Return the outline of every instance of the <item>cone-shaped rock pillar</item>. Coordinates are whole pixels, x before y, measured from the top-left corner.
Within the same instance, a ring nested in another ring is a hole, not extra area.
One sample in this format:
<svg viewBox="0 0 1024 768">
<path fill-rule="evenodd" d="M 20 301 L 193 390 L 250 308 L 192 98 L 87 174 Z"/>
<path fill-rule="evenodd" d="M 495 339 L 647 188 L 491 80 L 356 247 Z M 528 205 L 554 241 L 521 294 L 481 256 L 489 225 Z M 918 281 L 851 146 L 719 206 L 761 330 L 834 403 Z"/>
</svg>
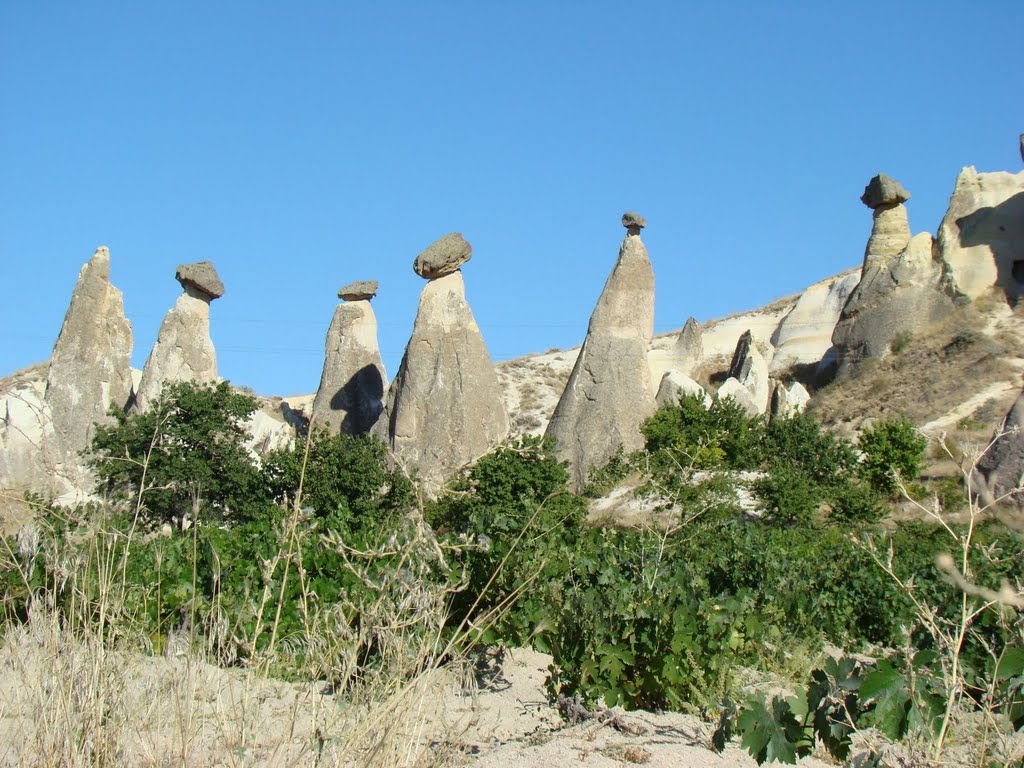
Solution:
<svg viewBox="0 0 1024 768">
<path fill-rule="evenodd" d="M 140 411 L 145 410 L 159 395 L 164 384 L 178 382 L 213 383 L 217 381 L 216 352 L 210 336 L 210 302 L 224 294 L 224 287 L 211 262 L 206 261 L 179 265 L 175 276 L 185 290 L 165 316 L 160 328 L 157 340 L 145 364 L 135 401 L 135 408 Z"/>
<path fill-rule="evenodd" d="M 337 295 L 344 301 L 337 306 L 325 341 L 325 362 L 319 387 L 313 404 L 312 421 L 314 428 L 326 428 L 332 434 L 365 434 L 375 424 L 382 410 L 385 373 L 379 349 L 376 318 L 369 301 L 377 292 L 377 281 L 363 281 L 343 287 Z"/>
<path fill-rule="evenodd" d="M 640 230 L 645 224 L 642 217 L 627 212 L 622 221 L 628 232 L 620 248 L 618 258 L 592 314 L 586 338 L 569 379 L 545 433 L 557 439 L 557 457 L 570 463 L 572 484 L 577 491 L 583 489 L 591 466 L 602 467 L 621 445 L 627 451 L 638 449 L 644 442 L 639 430 L 641 422 L 655 411 L 656 405 L 647 362 L 648 351 L 653 335 L 654 303 L 654 274 L 646 249 L 640 237 Z"/>
<path fill-rule="evenodd" d="M 415 259 L 414 270 L 429 281 L 421 293 L 415 325 L 397 374 L 388 391 L 385 408 L 372 432 L 384 440 L 405 469 L 415 471 L 427 492 L 434 493 L 452 472 L 485 454 L 507 436 L 509 425 L 495 369 L 470 307 L 466 301 L 461 266 L 471 258 L 472 248 L 459 234 L 453 233 L 440 239 Z"/>
<path fill-rule="evenodd" d="M 124 407 L 131 393 L 130 359 L 132 348 L 132 330 L 124 312 L 122 293 L 109 282 L 110 259 L 107 247 L 99 247 L 81 270 L 61 330 L 52 352 L 44 398 L 51 418 L 58 455 L 65 461 L 77 462 L 77 453 L 88 447 L 92 439 L 95 423 L 104 421 L 111 406 Z"/>
</svg>

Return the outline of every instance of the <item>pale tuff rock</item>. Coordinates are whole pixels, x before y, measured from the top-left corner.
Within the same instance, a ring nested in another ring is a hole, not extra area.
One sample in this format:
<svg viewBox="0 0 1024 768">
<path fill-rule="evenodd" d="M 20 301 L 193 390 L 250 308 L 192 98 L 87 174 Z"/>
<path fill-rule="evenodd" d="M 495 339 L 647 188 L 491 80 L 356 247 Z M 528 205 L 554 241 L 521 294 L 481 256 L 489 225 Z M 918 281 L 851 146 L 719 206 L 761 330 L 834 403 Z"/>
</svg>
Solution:
<svg viewBox="0 0 1024 768">
<path fill-rule="evenodd" d="M 681 395 L 692 395 L 700 397 L 706 407 L 710 407 L 712 400 L 703 387 L 687 375 L 679 371 L 672 370 L 663 375 L 655 400 L 659 407 L 667 403 L 676 404 Z"/>
<path fill-rule="evenodd" d="M 134 406 L 139 411 L 145 410 L 159 395 L 165 383 L 192 382 L 199 384 L 211 384 L 217 381 L 216 352 L 210 336 L 210 302 L 217 297 L 211 290 L 219 290 L 219 295 L 223 293 L 223 286 L 209 261 L 195 264 L 179 265 L 176 275 L 184 290 L 174 306 L 165 316 L 160 328 L 157 340 L 144 366 Z"/>
<path fill-rule="evenodd" d="M 915 235 L 903 251 L 892 261 L 867 269 L 847 303 L 833 333 L 832 365 L 841 373 L 861 360 L 885 356 L 897 338 L 911 336 L 944 317 L 952 308 L 952 301 L 943 290 L 941 266 L 934 260 L 932 237 L 927 232 Z"/>
<path fill-rule="evenodd" d="M 774 385 L 771 404 L 771 412 L 772 418 L 786 418 L 802 412 L 810 400 L 810 395 L 804 386 L 799 382 L 792 382 L 788 387 L 780 381 Z"/>
<path fill-rule="evenodd" d="M 68 490 L 69 482 L 63 475 L 65 457 L 56 439 L 45 401 L 47 364 L 40 364 L 18 372 L 0 382 L 0 485 L 9 492 L 6 500 L 16 507 L 22 491 L 31 490 L 56 498 Z M 0 511 L 10 506 L 0 501 Z"/>
<path fill-rule="evenodd" d="M 427 283 L 422 292 L 413 331 L 398 372 L 388 391 L 384 412 L 372 432 L 386 441 L 399 462 L 408 469 L 417 471 L 428 492 L 434 492 L 452 472 L 483 455 L 507 436 L 509 424 L 494 366 L 471 310 L 465 299 L 462 272 L 456 271 Z"/>
<path fill-rule="evenodd" d="M 982 505 L 988 505 L 999 499 L 1018 506 L 1024 506 L 1024 491 L 1019 490 L 1024 484 L 1024 393 L 1016 401 L 1004 420 L 999 431 L 993 437 L 994 442 L 979 460 L 972 474 L 972 485 Z"/>
<path fill-rule="evenodd" d="M 198 262 L 178 265 L 175 277 L 181 283 L 183 287 L 190 286 L 207 295 L 211 301 L 224 295 L 224 286 L 212 263 L 208 261 Z"/>
<path fill-rule="evenodd" d="M 686 322 L 670 352 L 671 364 L 673 369 L 682 373 L 689 377 L 696 375 L 700 370 L 703 360 L 703 346 L 701 326 L 692 316 Z"/>
<path fill-rule="evenodd" d="M 378 281 L 357 281 L 346 285 L 339 289 L 338 294 L 338 298 L 348 301 L 370 300 L 376 296 L 378 289 Z"/>
<path fill-rule="evenodd" d="M 946 268 L 951 289 L 958 294 L 974 300 L 996 285 L 1012 298 L 1024 296 L 1024 171 L 1016 174 L 1005 172 L 979 173 L 971 166 L 960 171 L 948 209 L 939 228 L 937 248 L 939 256 Z"/>
<path fill-rule="evenodd" d="M 376 318 L 368 299 L 350 300 L 337 306 L 325 341 L 325 360 L 320 383 L 313 406 L 312 416 L 314 428 L 325 427 L 333 434 L 365 434 L 376 422 L 383 407 L 382 400 L 386 378 L 378 344 Z M 341 291 L 347 296 L 373 296 L 376 290 L 375 281 L 371 291 L 365 283 L 352 284 L 363 288 Z"/>
<path fill-rule="evenodd" d="M 654 274 L 646 249 L 638 233 L 640 217 L 627 213 L 622 220 L 628 230 L 620 248 L 618 258 L 593 311 L 584 343 L 546 432 L 557 441 L 556 453 L 559 459 L 570 462 L 571 485 L 578 491 L 584 487 L 590 468 L 604 466 L 621 445 L 627 452 L 640 448 L 644 443 L 638 427 L 657 409 L 646 356 L 653 336 L 654 302 Z"/>
<path fill-rule="evenodd" d="M 436 241 L 416 257 L 413 266 L 415 272 L 426 279 L 435 279 L 453 273 L 472 258 L 472 247 L 458 232 L 447 234 Z"/>
<path fill-rule="evenodd" d="M 883 174 L 879 174 L 869 182 L 860 200 L 873 211 L 873 222 L 872 231 L 866 246 L 862 274 L 876 266 L 882 266 L 903 250 L 911 239 L 911 235 L 906 208 L 902 205 L 911 196 L 898 182 Z"/>
<path fill-rule="evenodd" d="M 96 423 L 106 421 L 109 408 L 123 408 L 131 394 L 130 356 L 132 349 L 132 330 L 124 312 L 122 293 L 109 282 L 110 259 L 107 247 L 99 247 L 81 270 L 59 335 L 53 349 L 46 384 L 45 401 L 56 443 L 57 452 L 68 465 L 78 464 L 78 453 L 90 445 Z"/>
<path fill-rule="evenodd" d="M 764 357 L 753 343 L 752 333 L 748 330 L 739 338 L 727 376 L 736 380 L 745 387 L 759 414 L 765 413 L 768 409 L 771 392 L 768 364 Z"/>
<path fill-rule="evenodd" d="M 797 365 L 811 365 L 820 362 L 831 347 L 831 338 L 835 326 L 847 301 L 860 279 L 860 269 L 820 282 L 806 289 L 800 296 L 796 304 L 780 323 L 771 337 L 771 343 L 776 348 L 770 366 L 771 373 L 775 374 Z"/>
<path fill-rule="evenodd" d="M 716 394 L 715 400 L 718 401 L 727 398 L 732 398 L 738 405 L 744 409 L 749 416 L 757 416 L 763 413 L 758 405 L 749 389 L 735 378 L 729 377 L 721 386 Z"/>
</svg>

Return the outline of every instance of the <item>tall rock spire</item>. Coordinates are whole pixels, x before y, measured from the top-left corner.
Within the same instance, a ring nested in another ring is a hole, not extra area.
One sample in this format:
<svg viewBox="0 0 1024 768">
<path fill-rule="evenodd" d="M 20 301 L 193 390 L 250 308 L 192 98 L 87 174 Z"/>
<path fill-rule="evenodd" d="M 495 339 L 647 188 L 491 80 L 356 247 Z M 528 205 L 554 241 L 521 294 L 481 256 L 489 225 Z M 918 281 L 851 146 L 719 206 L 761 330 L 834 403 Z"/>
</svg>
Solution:
<svg viewBox="0 0 1024 768">
<path fill-rule="evenodd" d="M 377 338 L 377 320 L 369 302 L 376 294 L 378 285 L 376 281 L 361 281 L 341 287 L 337 295 L 344 302 L 337 306 L 325 341 L 325 361 L 321 379 L 312 410 L 313 428 L 325 427 L 331 434 L 365 434 L 375 424 L 381 413 L 384 383 L 386 379 Z"/>
<path fill-rule="evenodd" d="M 59 335 L 53 348 L 44 397 L 50 413 L 58 455 L 64 462 L 76 463 L 78 453 L 91 443 L 95 423 L 104 421 L 111 406 L 122 408 L 131 394 L 130 358 L 132 349 L 132 330 L 124 312 L 122 293 L 110 283 L 110 259 L 108 247 L 99 247 L 81 270 Z"/>
<path fill-rule="evenodd" d="M 211 261 L 178 265 L 175 277 L 184 289 L 173 307 L 165 316 L 160 328 L 157 340 L 145 364 L 135 401 L 135 409 L 143 411 L 158 397 L 165 383 L 188 381 L 199 383 L 214 383 L 217 379 L 216 353 L 210 335 L 210 302 L 224 295 L 224 287 Z"/>
<path fill-rule="evenodd" d="M 872 232 L 866 245 L 864 263 L 862 274 L 874 267 L 884 265 L 903 250 L 912 238 L 906 208 L 903 204 L 910 198 L 910 194 L 900 183 L 884 174 L 878 174 L 870 180 L 860 200 L 873 211 L 873 221 Z"/>
<path fill-rule="evenodd" d="M 582 490 L 591 466 L 602 467 L 621 445 L 626 451 L 638 449 L 644 442 L 639 430 L 641 422 L 655 411 L 656 407 L 647 361 L 647 354 L 653 335 L 654 305 L 654 273 L 646 249 L 639 235 L 646 221 L 636 213 L 625 213 L 621 219 L 627 233 L 621 245 L 617 261 L 604 287 L 591 317 L 586 338 L 569 379 L 549 424 L 546 434 L 557 439 L 557 457 L 570 463 L 572 482 L 576 490 Z"/>
<path fill-rule="evenodd" d="M 496 373 L 482 336 L 464 294 L 463 276 L 460 267 L 472 257 L 472 247 L 456 232 L 440 238 L 414 260 L 414 271 L 429 281 L 422 291 L 413 331 L 398 372 L 389 389 L 384 412 L 372 431 L 387 442 L 394 455 L 407 469 L 416 471 L 428 492 L 434 492 L 453 471 L 483 455 L 507 436 L 509 423 Z"/>
</svg>

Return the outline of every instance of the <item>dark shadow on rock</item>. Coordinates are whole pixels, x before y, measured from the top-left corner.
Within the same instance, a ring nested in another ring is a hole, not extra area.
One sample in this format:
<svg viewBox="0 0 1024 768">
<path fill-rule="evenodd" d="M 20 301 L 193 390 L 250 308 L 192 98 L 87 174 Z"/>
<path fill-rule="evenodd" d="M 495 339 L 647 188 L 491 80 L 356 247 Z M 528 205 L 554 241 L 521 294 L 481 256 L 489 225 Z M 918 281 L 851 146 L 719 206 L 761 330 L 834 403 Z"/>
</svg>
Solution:
<svg viewBox="0 0 1024 768">
<path fill-rule="evenodd" d="M 991 249 L 997 269 L 997 284 L 1006 292 L 1008 299 L 1015 300 L 1024 296 L 1024 191 L 1014 195 L 998 205 L 982 208 L 956 220 L 959 231 L 959 242 L 962 247 L 985 245 Z"/>
<path fill-rule="evenodd" d="M 330 399 L 330 410 L 345 412 L 340 431 L 344 434 L 358 435 L 367 433 L 379 416 L 383 408 L 384 383 L 379 369 L 373 364 L 364 367 L 354 374 L 345 385 L 338 390 Z"/>
</svg>

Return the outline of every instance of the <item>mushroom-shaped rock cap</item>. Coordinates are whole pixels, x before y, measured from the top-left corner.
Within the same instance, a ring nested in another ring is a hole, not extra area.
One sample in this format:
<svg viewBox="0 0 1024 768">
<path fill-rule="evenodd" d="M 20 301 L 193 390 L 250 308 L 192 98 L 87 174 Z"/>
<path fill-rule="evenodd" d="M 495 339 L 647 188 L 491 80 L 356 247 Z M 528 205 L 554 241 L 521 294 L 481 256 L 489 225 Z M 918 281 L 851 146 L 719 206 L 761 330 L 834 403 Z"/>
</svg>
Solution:
<svg viewBox="0 0 1024 768">
<path fill-rule="evenodd" d="M 356 281 L 341 287 L 338 292 L 338 298 L 348 301 L 367 300 L 371 299 L 377 294 L 378 286 L 378 281 Z"/>
<path fill-rule="evenodd" d="M 622 215 L 621 221 L 623 226 L 627 228 L 632 234 L 637 234 L 639 230 L 646 227 L 646 221 L 644 217 L 634 212 L 627 212 Z"/>
<path fill-rule="evenodd" d="M 867 185 L 861 199 L 864 204 L 870 208 L 874 209 L 884 205 L 892 205 L 902 203 L 910 198 L 910 194 L 899 182 L 884 174 L 877 174 Z"/>
<path fill-rule="evenodd" d="M 176 272 L 176 278 L 184 287 L 191 286 L 208 295 L 213 299 L 221 297 L 225 291 L 224 286 L 210 260 L 198 262 L 178 265 Z"/>
<path fill-rule="evenodd" d="M 422 277 L 428 279 L 434 279 L 453 273 L 472 257 L 472 247 L 459 232 L 444 235 L 416 257 L 413 266 L 415 272 Z"/>
</svg>

